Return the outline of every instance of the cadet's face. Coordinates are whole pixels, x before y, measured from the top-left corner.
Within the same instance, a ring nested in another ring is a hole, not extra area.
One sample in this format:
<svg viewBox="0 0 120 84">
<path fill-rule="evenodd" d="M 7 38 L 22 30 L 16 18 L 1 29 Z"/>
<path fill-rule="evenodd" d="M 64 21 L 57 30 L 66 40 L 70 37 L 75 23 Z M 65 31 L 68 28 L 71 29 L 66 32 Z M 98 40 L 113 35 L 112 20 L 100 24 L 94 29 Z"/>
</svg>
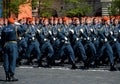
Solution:
<svg viewBox="0 0 120 84">
<path fill-rule="evenodd" d="M 69 25 L 69 21 L 67 19 L 64 23 L 64 24 Z"/>
<path fill-rule="evenodd" d="M 48 25 L 48 20 L 45 20 L 44 23 L 46 25 Z"/>
<path fill-rule="evenodd" d="M 35 21 L 32 21 L 32 24 L 35 25 Z"/>
<path fill-rule="evenodd" d="M 89 19 L 87 19 L 86 22 L 87 24 L 91 24 L 91 20 Z"/>
<path fill-rule="evenodd" d="M 81 22 L 82 24 L 85 23 L 85 19 L 81 19 Z"/>
<path fill-rule="evenodd" d="M 58 20 L 56 20 L 55 19 L 54 24 L 57 24 L 58 22 Z"/>
<path fill-rule="evenodd" d="M 116 20 L 114 21 L 116 25 L 117 24 L 120 22 L 116 19 Z"/>
<path fill-rule="evenodd" d="M 50 23 L 53 24 L 55 22 L 52 20 L 50 20 Z"/>
<path fill-rule="evenodd" d="M 102 20 L 100 19 L 97 21 L 100 23 L 102 23 Z"/>
<path fill-rule="evenodd" d="M 2 20 L 0 20 L 0 25 L 3 25 L 4 23 L 4 21 Z"/>
<path fill-rule="evenodd" d="M 8 25 L 6 24 L 8 24 L 8 20 L 6 18 L 4 24 Z"/>
<path fill-rule="evenodd" d="M 75 22 L 77 25 L 81 23 L 79 22 L 81 21 L 77 20 Z"/>
<path fill-rule="evenodd" d="M 110 20 L 108 20 L 107 19 L 106 24 L 110 25 Z"/>
<path fill-rule="evenodd" d="M 23 20 L 22 20 L 18 23 L 23 24 Z"/>
<path fill-rule="evenodd" d="M 23 19 L 23 23 L 26 23 L 26 19 Z"/>
<path fill-rule="evenodd" d="M 99 20 L 95 19 L 94 22 L 96 24 L 99 22 L 97 21 Z"/>
<path fill-rule="evenodd" d="M 62 24 L 62 19 L 59 19 L 59 23 Z"/>
<path fill-rule="evenodd" d="M 39 21 L 37 19 L 36 24 L 39 24 Z"/>
<path fill-rule="evenodd" d="M 72 20 L 70 18 L 69 21 L 70 25 L 72 22 Z"/>
</svg>

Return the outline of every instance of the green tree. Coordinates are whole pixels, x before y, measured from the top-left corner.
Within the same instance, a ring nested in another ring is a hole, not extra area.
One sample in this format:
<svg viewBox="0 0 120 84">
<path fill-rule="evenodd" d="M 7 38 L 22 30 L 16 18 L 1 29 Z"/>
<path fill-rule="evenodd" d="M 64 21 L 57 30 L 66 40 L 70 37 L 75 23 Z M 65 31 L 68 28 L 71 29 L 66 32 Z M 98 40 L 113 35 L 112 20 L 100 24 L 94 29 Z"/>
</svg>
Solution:
<svg viewBox="0 0 120 84">
<path fill-rule="evenodd" d="M 59 12 L 63 15 L 72 17 L 75 16 L 79 16 L 77 17 L 82 16 L 83 16 L 89 13 L 90 13 L 91 9 L 91 7 L 83 0 L 32 0 L 32 7 L 33 9 L 36 5 L 37 3 L 38 5 L 37 4 L 38 10 L 38 15 L 42 17 L 45 17 L 56 16 L 54 15 L 56 11 Z M 56 1 L 57 3 L 57 1 L 62 3 L 61 6 L 56 6 L 54 9 L 53 5 Z M 60 7 L 64 6 L 63 9 Z"/>
<path fill-rule="evenodd" d="M 34 10 L 34 7 L 38 7 L 38 16 L 45 17 L 49 17 L 53 15 L 53 10 L 52 5 L 54 2 L 54 0 L 32 0 L 32 7 Z"/>
<path fill-rule="evenodd" d="M 83 0 L 64 0 L 65 4 L 65 8 L 64 6 L 65 10 L 62 11 L 66 14 L 64 15 L 71 17 L 76 16 L 81 17 L 79 16 L 84 16 L 89 13 L 91 12 L 91 7 L 87 4 L 88 3 Z"/>
<path fill-rule="evenodd" d="M 4 0 L 4 2 L 2 4 L 4 3 L 5 9 L 3 11 L 3 17 L 10 17 L 11 13 L 16 14 L 14 15 L 18 15 L 19 11 L 19 5 L 22 4 L 26 2 L 25 0 Z"/>
<path fill-rule="evenodd" d="M 109 10 L 110 15 L 120 15 L 120 0 L 112 0 L 111 7 L 108 8 Z"/>
<path fill-rule="evenodd" d="M 39 5 L 38 3 L 39 7 L 38 12 L 39 16 L 44 17 L 49 17 L 53 16 L 53 10 L 52 6 L 55 0 L 39 0 Z"/>
</svg>

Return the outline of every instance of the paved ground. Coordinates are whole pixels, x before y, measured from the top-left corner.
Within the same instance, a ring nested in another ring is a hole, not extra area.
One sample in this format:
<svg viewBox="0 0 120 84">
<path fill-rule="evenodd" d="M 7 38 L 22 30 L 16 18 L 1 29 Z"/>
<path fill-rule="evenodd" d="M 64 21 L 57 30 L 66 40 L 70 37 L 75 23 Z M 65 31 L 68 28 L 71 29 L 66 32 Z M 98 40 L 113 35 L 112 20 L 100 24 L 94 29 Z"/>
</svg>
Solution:
<svg viewBox="0 0 120 84">
<path fill-rule="evenodd" d="M 34 68 L 30 66 L 25 66 L 17 67 L 16 70 L 16 77 L 19 78 L 19 81 L 17 82 L 12 83 L 14 82 L 7 83 L 9 82 L 6 83 L 4 80 L 5 80 L 5 76 L 4 71 L 2 66 L 0 66 L 0 84 L 120 84 L 120 71 L 110 72 L 106 67 L 105 69 L 103 68 L 96 69 L 82 70 L 83 69 L 72 70 L 66 67 L 67 68 L 63 67 L 59 67 L 45 68 Z"/>
</svg>

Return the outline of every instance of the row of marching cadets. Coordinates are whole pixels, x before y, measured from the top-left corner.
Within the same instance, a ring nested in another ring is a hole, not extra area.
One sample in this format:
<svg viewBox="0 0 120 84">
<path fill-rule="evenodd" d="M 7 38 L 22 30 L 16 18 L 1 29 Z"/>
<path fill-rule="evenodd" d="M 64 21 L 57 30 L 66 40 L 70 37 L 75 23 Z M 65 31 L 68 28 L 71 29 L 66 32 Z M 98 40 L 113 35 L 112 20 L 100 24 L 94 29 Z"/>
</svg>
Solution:
<svg viewBox="0 0 120 84">
<path fill-rule="evenodd" d="M 101 61 L 104 62 L 107 60 L 110 66 L 110 70 L 116 70 L 115 65 L 116 61 L 117 63 L 120 58 L 120 36 L 119 38 L 120 33 L 120 29 L 119 18 L 111 18 L 104 16 L 106 17 L 100 18 L 102 17 L 91 17 L 79 18 L 74 18 L 72 19 L 67 17 L 61 18 L 55 18 L 51 17 L 51 18 L 36 19 L 30 18 L 26 19 L 22 19 L 18 21 L 16 21 L 16 25 L 22 28 L 22 31 L 18 31 L 17 33 L 18 41 L 18 46 L 19 56 L 17 62 L 19 63 L 23 59 L 27 59 L 27 64 L 33 64 L 33 59 L 36 58 L 37 60 L 38 67 L 40 67 L 44 66 L 43 61 L 44 57 L 46 60 L 46 66 L 49 67 L 55 64 L 57 59 L 61 62 L 57 62 L 58 63 L 63 65 L 67 58 L 72 67 L 70 68 L 75 69 L 77 68 L 76 63 L 77 60 L 83 62 L 85 70 L 86 69 L 87 69 L 93 65 L 97 66 L 96 67 L 101 65 Z"/>
</svg>

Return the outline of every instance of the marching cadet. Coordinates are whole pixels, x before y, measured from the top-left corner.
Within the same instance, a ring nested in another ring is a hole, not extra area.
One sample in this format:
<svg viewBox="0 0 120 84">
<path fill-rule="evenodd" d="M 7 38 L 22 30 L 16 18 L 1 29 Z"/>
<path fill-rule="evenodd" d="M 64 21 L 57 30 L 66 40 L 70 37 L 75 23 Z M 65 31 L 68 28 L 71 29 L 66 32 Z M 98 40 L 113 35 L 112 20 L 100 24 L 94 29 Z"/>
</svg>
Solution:
<svg viewBox="0 0 120 84">
<path fill-rule="evenodd" d="M 118 38 L 119 44 L 120 42 L 120 36 L 119 38 L 120 32 L 120 25 L 118 17 L 117 19 L 116 17 L 113 21 L 114 30 L 118 31 L 118 35 L 119 33 Z"/>
<path fill-rule="evenodd" d="M 86 54 L 91 53 L 91 57 L 87 55 L 88 57 L 88 59 L 92 57 L 95 57 L 96 53 L 96 49 L 94 43 L 93 44 L 92 40 L 94 37 L 94 32 L 93 34 L 94 31 L 92 23 L 91 18 L 88 17 L 86 20 L 85 33 L 87 37 L 85 38 L 84 39 L 86 43 L 85 46 L 86 51 L 87 49 L 86 53 L 88 53 Z M 90 50 L 88 52 L 88 47 Z"/>
<path fill-rule="evenodd" d="M 17 61 L 17 66 L 21 65 L 21 60 L 24 59 L 25 59 L 25 55 L 27 46 L 27 42 L 25 38 L 25 34 L 27 27 L 27 26 L 23 21 L 23 19 L 22 19 L 18 21 L 20 23 L 16 26 L 19 26 L 22 30 L 23 31 L 19 31 L 17 32 L 18 36 L 17 40 L 18 44 L 18 48 L 19 54 Z"/>
<path fill-rule="evenodd" d="M 64 60 L 66 57 L 67 56 L 70 58 L 72 66 L 71 68 L 74 69 L 78 68 L 77 67 L 75 63 L 75 57 L 73 49 L 70 43 L 69 34 L 69 27 L 70 29 L 68 19 L 67 17 L 63 19 L 64 23 L 64 25 L 61 31 L 60 33 L 59 31 L 59 35 L 60 43 L 61 47 L 58 54 L 59 54 L 62 59 L 62 62 L 64 62 Z"/>
<path fill-rule="evenodd" d="M 41 47 L 42 57 L 44 56 L 47 57 L 47 67 L 50 67 L 51 66 L 52 58 L 52 57 L 54 53 L 54 51 L 50 41 L 51 35 L 52 37 L 52 32 L 49 26 L 49 23 L 47 18 L 45 19 L 44 19 L 43 23 L 44 23 L 42 28 L 42 32 L 40 36 L 42 43 L 41 41 L 42 45 Z"/>
<path fill-rule="evenodd" d="M 59 60 L 60 58 L 58 54 L 60 47 L 59 33 L 58 29 L 59 27 L 58 22 L 58 18 L 54 18 L 54 25 L 52 29 L 52 35 L 50 41 L 51 39 L 51 43 L 52 45 L 54 50 L 54 54 L 52 58 L 53 60 L 53 64 L 57 64 L 55 62 L 55 60 Z"/>
<path fill-rule="evenodd" d="M 98 62 L 100 58 L 103 54 L 105 50 L 109 58 L 110 62 L 110 70 L 113 71 L 117 69 L 114 67 L 114 60 L 113 51 L 111 46 L 109 42 L 110 31 L 111 25 L 110 27 L 111 23 L 110 25 L 110 19 L 107 17 L 103 17 L 103 19 L 105 22 L 105 24 L 104 24 L 100 33 L 101 34 L 100 37 L 100 42 L 101 46 L 100 44 L 101 48 L 100 47 L 99 51 L 96 56 L 97 56 L 97 60 Z"/>
<path fill-rule="evenodd" d="M 93 37 L 92 41 L 94 44 L 96 48 L 97 53 L 99 49 L 99 37 L 98 32 L 101 28 L 103 26 L 99 23 L 99 19 L 98 18 L 94 18 L 93 21 L 93 27 L 94 39 Z"/>
<path fill-rule="evenodd" d="M 36 52 L 34 53 L 37 57 L 37 61 L 38 65 L 39 65 L 41 58 L 41 54 L 40 45 L 38 41 L 36 36 L 37 34 L 37 29 L 35 25 L 35 22 L 32 17 L 31 19 L 30 17 L 29 22 L 28 29 L 25 31 L 27 31 L 28 41 L 28 46 L 26 52 L 26 56 L 28 59 L 28 64 L 32 63 L 32 59 L 31 59 L 30 55 L 33 54 L 32 51 Z"/>
<path fill-rule="evenodd" d="M 2 31 L 2 37 L 1 35 L 2 39 L 2 43 L 4 51 L 4 68 L 6 76 L 6 81 L 18 81 L 18 79 L 14 77 L 15 74 L 16 60 L 18 56 L 17 40 L 17 32 L 16 34 L 17 30 L 14 24 L 14 19 L 12 18 L 8 18 L 8 26 L 4 27 Z"/>
<path fill-rule="evenodd" d="M 84 31 L 83 27 L 80 26 L 80 22 L 78 18 L 76 18 L 75 21 L 75 27 L 73 33 L 73 38 L 72 38 L 74 46 L 73 44 L 73 48 L 76 55 L 80 55 L 79 56 L 80 59 L 81 57 L 80 56 L 82 56 L 82 61 L 84 62 L 84 68 L 87 68 L 87 58 L 86 53 L 84 47 L 82 43 L 82 39 L 84 36 Z M 71 32 L 72 32 L 72 31 L 71 30 Z"/>
<path fill-rule="evenodd" d="M 120 62 L 120 45 L 119 40 L 120 30 L 120 26 L 118 20 L 119 19 L 114 19 L 113 22 L 114 22 L 113 25 L 113 29 L 111 31 L 111 35 L 112 39 L 111 44 L 112 47 L 114 52 L 114 56 L 116 56 L 116 53 L 118 55 L 119 59 Z"/>
</svg>

